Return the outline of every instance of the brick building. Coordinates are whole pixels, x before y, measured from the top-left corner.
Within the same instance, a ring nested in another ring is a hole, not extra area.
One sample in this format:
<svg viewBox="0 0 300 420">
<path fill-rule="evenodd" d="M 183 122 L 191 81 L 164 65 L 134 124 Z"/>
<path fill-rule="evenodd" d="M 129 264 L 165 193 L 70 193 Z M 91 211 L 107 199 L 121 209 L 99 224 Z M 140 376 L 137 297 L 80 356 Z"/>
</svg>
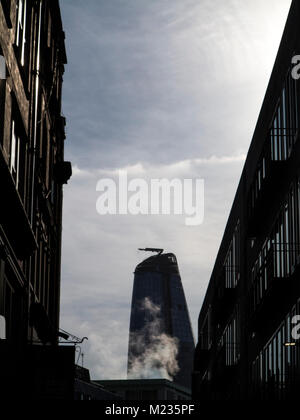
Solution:
<svg viewBox="0 0 300 420">
<path fill-rule="evenodd" d="M 0 197 L 0 354 L 14 355 L 15 360 L 21 360 L 25 365 L 24 355 L 33 344 L 56 345 L 58 338 L 59 318 L 61 250 L 62 211 L 63 186 L 71 176 L 71 164 L 64 161 L 65 119 L 62 115 L 61 106 L 62 85 L 66 55 L 60 11 L 58 0 L 2 0 L 0 6 L 0 181 L 1 188 Z M 8 380 L 13 381 L 12 371 L 8 371 Z"/>
</svg>

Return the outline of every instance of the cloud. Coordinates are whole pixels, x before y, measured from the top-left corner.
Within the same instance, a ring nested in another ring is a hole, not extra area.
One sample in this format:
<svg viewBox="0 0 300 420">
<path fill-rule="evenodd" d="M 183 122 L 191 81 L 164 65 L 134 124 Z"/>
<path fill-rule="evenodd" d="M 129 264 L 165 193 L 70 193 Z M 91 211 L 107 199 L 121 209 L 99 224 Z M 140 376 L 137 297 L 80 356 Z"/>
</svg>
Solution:
<svg viewBox="0 0 300 420">
<path fill-rule="evenodd" d="M 194 154 L 208 156 L 214 154 L 234 154 L 238 148 L 243 154 L 247 150 L 275 56 L 288 7 L 286 0 L 275 1 L 271 9 L 268 3 L 255 0 L 245 8 L 245 2 L 231 0 L 225 3 L 220 0 L 198 2 L 194 0 L 177 1 L 115 0 L 111 2 L 89 0 L 89 7 L 83 8 L 80 0 L 64 0 L 62 7 L 67 36 L 67 47 L 69 63 L 66 69 L 63 108 L 69 122 L 66 151 L 80 166 L 101 167 L 115 167 L 144 162 L 165 163 L 193 158 Z"/>
<path fill-rule="evenodd" d="M 75 178 L 86 178 L 92 176 L 93 176 L 91 172 L 89 170 L 85 170 L 81 169 L 75 164 L 72 168 L 72 177 Z"/>
<path fill-rule="evenodd" d="M 195 168 L 202 165 L 218 165 L 227 164 L 244 163 L 246 156 L 244 153 L 239 155 L 227 156 L 212 156 L 204 158 L 199 158 L 191 159 L 175 162 L 169 164 L 139 163 L 113 169 L 106 168 L 98 169 L 80 169 L 77 164 L 73 165 L 73 178 L 102 177 L 118 177 L 120 172 L 126 172 L 129 176 L 134 177 L 143 176 L 149 178 L 157 176 L 157 172 L 162 176 L 166 175 L 170 177 L 172 175 L 177 176 L 184 173 L 187 177 L 191 172 Z"/>
<path fill-rule="evenodd" d="M 65 188 L 64 211 L 62 287 L 62 328 L 83 336 L 91 336 L 85 351 L 85 362 L 91 369 L 95 379 L 102 372 L 101 378 L 126 374 L 126 365 L 131 297 L 133 282 L 133 272 L 137 264 L 146 256 L 136 250 L 141 247 L 160 247 L 177 255 L 183 283 L 195 333 L 197 329 L 197 318 L 222 233 L 233 198 L 239 175 L 243 166 L 244 156 L 231 156 L 200 158 L 163 165 L 145 164 L 138 164 L 112 170 L 81 168 L 77 167 L 74 176 Z M 151 178 L 181 179 L 185 177 L 194 178 L 200 177 L 205 179 L 205 217 L 203 225 L 193 228 L 185 226 L 184 216 L 133 216 L 129 215 L 99 216 L 96 211 L 96 202 L 98 195 L 95 185 L 100 177 L 117 177 L 118 171 L 127 169 L 131 177 L 141 177 L 149 182 Z M 111 363 L 105 358 L 112 354 Z"/>
<path fill-rule="evenodd" d="M 68 330 L 75 331 L 79 337 L 88 336 L 88 341 L 86 341 L 80 346 L 84 365 L 91 369 L 91 374 L 93 379 L 126 379 L 128 341 L 124 339 L 122 331 L 127 328 L 127 322 L 128 314 L 121 308 L 109 309 L 107 305 L 103 304 L 103 299 L 92 305 L 91 299 L 85 301 L 85 306 L 82 300 L 75 299 L 72 305 L 78 305 L 77 309 L 71 306 L 65 307 L 64 316 L 64 323 L 68 328 Z M 81 365 L 82 359 L 77 351 L 76 362 Z"/>
<path fill-rule="evenodd" d="M 200 308 L 217 252 L 276 54 L 290 2 L 285 0 L 261 1 L 227 0 L 125 0 L 88 0 L 62 0 L 61 5 L 67 44 L 68 63 L 64 79 L 63 111 L 67 118 L 66 159 L 73 161 L 73 178 L 64 190 L 64 228 L 63 233 L 61 326 L 75 334 L 90 337 L 84 348 L 86 366 L 91 368 L 93 379 L 125 377 L 133 269 L 145 257 L 136 250 L 145 246 L 161 247 L 176 254 L 195 332 Z M 120 168 L 128 170 L 131 177 L 154 178 L 203 178 L 205 182 L 205 217 L 203 225 L 194 228 L 186 227 L 181 216 L 99 216 L 96 212 L 96 182 L 103 177 L 116 177 Z"/>
</svg>

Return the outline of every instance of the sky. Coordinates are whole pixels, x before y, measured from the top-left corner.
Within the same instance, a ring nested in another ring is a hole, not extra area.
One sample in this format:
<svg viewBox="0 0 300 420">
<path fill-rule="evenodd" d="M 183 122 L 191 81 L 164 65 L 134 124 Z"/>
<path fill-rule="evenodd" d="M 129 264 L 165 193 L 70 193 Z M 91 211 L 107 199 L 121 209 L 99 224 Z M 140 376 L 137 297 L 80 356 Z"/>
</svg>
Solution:
<svg viewBox="0 0 300 420">
<path fill-rule="evenodd" d="M 67 138 L 65 146 L 65 159 L 73 163 L 73 177 L 64 190 L 61 314 L 61 328 L 81 337 L 86 336 L 90 339 L 82 346 L 85 367 L 90 368 L 93 379 L 121 379 L 126 377 L 129 320 L 134 268 L 146 257 L 138 248 L 157 247 L 176 254 L 196 339 L 197 335 L 197 320 L 265 93 L 278 49 L 291 1 L 283 0 L 267 0 L 127 0 L 60 0 L 68 59 L 64 78 L 63 112 L 67 119 Z M 203 179 L 205 187 L 204 200 L 204 222 L 198 226 L 185 226 L 185 215 L 98 215 L 95 206 L 100 193 L 96 191 L 97 182 L 104 178 L 116 179 L 120 170 L 126 170 L 130 179 L 144 179 L 148 184 L 153 179 Z"/>
</svg>

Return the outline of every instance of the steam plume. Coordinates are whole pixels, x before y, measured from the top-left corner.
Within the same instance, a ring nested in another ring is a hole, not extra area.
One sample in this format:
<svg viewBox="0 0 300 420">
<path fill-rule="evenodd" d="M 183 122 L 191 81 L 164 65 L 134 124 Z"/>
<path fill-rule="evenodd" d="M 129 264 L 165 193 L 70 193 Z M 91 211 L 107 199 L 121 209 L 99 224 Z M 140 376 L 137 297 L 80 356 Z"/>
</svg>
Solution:
<svg viewBox="0 0 300 420">
<path fill-rule="evenodd" d="M 163 323 L 160 316 L 161 312 L 161 308 L 153 303 L 149 298 L 145 298 L 140 306 L 141 316 L 143 313 L 146 321 L 145 326 L 139 331 L 131 333 L 130 338 L 129 365 L 128 379 L 150 379 L 159 378 L 172 380 L 179 370 L 177 359 L 178 351 L 178 339 L 170 336 L 163 331 Z"/>
</svg>

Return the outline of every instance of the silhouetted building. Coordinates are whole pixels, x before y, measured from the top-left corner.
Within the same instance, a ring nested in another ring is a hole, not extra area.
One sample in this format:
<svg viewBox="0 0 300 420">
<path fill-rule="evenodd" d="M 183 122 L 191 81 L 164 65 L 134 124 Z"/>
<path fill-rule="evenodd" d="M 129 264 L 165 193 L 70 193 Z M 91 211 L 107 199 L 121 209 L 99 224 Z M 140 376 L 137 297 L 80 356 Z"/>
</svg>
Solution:
<svg viewBox="0 0 300 420">
<path fill-rule="evenodd" d="M 129 378 L 134 377 L 137 372 L 132 370 L 139 370 L 139 366 L 135 366 L 137 361 L 142 367 L 141 377 L 148 378 L 156 378 L 155 371 L 162 369 L 169 370 L 170 377 L 177 383 L 191 389 L 191 377 L 193 365 L 194 340 L 186 301 L 175 254 L 162 254 L 162 249 L 159 254 L 148 258 L 137 266 L 134 275 L 134 280 L 132 300 L 128 360 L 128 368 Z M 162 345 L 165 349 L 168 344 L 170 348 L 169 360 L 163 360 L 160 356 L 160 337 L 163 333 L 174 339 L 178 338 L 178 353 L 177 358 L 179 370 L 173 377 L 172 371 L 174 367 L 173 353 L 175 341 L 170 342 L 166 339 Z"/>
<path fill-rule="evenodd" d="M 92 381 L 95 383 L 104 387 L 104 389 L 108 390 L 116 396 L 116 399 L 121 397 L 123 400 L 134 401 L 177 400 L 191 400 L 191 395 L 190 390 L 166 379 L 137 379 L 135 380 L 106 380 Z"/>
<path fill-rule="evenodd" d="M 300 379 L 299 343 L 290 335 L 293 327 L 292 317 L 300 312 L 300 146 L 299 135 L 300 85 L 292 59 L 300 50 L 300 5 L 298 1 L 293 1 L 281 44 L 236 195 L 199 318 L 199 340 L 196 348 L 193 381 L 193 395 L 194 399 L 211 400 L 258 399 L 267 400 L 293 399 L 298 398 Z"/>
<path fill-rule="evenodd" d="M 43 351 L 34 349 L 33 344 L 56 345 L 58 341 L 60 288 L 62 210 L 63 186 L 71 176 L 71 164 L 64 161 L 65 119 L 61 113 L 61 91 L 66 56 L 61 18 L 58 0 L 2 0 L 0 6 L 0 179 L 1 186 L 0 203 L 0 362 L 8 367 L 7 375 L 10 381 L 14 382 L 13 371 L 19 369 L 16 373 L 19 379 L 27 364 L 31 363 L 30 376 L 34 375 L 34 364 L 30 353 Z M 52 354 L 58 354 L 64 350 L 53 350 Z M 8 359 L 1 357 L 4 351 Z M 5 378 L 1 375 L 0 381 L 5 382 Z"/>
<path fill-rule="evenodd" d="M 115 393 L 108 390 L 104 388 L 104 386 L 96 381 L 91 381 L 90 376 L 89 370 L 77 365 L 75 367 L 75 374 L 74 389 L 73 387 L 74 393 L 74 400 L 79 400 L 83 401 L 90 400 L 122 400 L 123 398 Z"/>
</svg>

